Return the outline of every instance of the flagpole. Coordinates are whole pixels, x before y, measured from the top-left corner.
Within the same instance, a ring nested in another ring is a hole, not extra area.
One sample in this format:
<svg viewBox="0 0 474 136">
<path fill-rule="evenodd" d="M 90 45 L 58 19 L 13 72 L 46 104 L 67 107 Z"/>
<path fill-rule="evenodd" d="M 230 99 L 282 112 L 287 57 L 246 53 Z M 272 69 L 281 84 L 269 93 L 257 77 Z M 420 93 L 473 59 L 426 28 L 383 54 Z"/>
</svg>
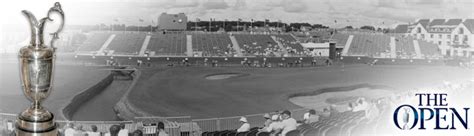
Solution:
<svg viewBox="0 0 474 136">
<path fill-rule="evenodd" d="M 281 20 L 278 20 L 277 24 L 277 28 L 279 28 L 279 25 Z"/>
<path fill-rule="evenodd" d="M 253 21 L 255 20 L 251 19 L 251 33 L 253 30 Z"/>
<path fill-rule="evenodd" d="M 141 23 L 143 23 L 142 19 L 140 17 L 138 21 L 139 21 L 139 24 L 137 25 L 137 31 L 140 32 L 140 25 L 141 25 Z M 142 22 L 140 23 L 140 22 Z"/>
<path fill-rule="evenodd" d="M 198 18 L 196 18 L 195 23 L 195 29 L 194 27 L 196 33 L 197 31 L 197 26 Z"/>
<path fill-rule="evenodd" d="M 264 23 L 264 27 L 266 27 L 267 18 L 266 20 L 265 18 Z"/>
<path fill-rule="evenodd" d="M 111 31 L 114 31 L 114 27 L 116 25 L 111 26 Z M 117 23 L 118 23 L 118 19 L 113 20 Z"/>
<path fill-rule="evenodd" d="M 254 28 L 253 27 L 253 22 L 254 20 L 252 18 L 251 23 L 251 28 Z M 253 29 L 251 29 L 251 30 L 252 30 Z"/>
<path fill-rule="evenodd" d="M 237 27 L 236 31 L 239 31 L 239 27 L 240 17 L 237 21 Z"/>
<path fill-rule="evenodd" d="M 212 18 L 210 18 L 209 25 L 208 32 L 211 32 L 211 28 Z"/>
</svg>

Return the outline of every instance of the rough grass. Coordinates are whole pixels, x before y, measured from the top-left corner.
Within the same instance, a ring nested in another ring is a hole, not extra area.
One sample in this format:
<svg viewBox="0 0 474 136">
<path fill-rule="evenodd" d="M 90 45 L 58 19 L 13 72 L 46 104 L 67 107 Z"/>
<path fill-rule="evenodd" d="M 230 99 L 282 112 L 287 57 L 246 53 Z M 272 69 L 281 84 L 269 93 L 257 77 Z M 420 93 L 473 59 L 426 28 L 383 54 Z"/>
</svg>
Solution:
<svg viewBox="0 0 474 136">
<path fill-rule="evenodd" d="M 145 112 L 158 116 L 174 116 L 189 115 L 195 118 L 208 118 L 234 116 L 267 112 L 272 112 L 277 110 L 301 108 L 290 102 L 287 98 L 296 96 L 309 95 L 315 95 L 325 91 L 324 89 L 345 86 L 360 85 L 369 84 L 375 87 L 389 87 L 393 91 L 440 84 L 444 80 L 456 81 L 470 79 L 472 70 L 461 69 L 456 67 L 434 66 L 378 66 L 372 67 L 365 65 L 347 65 L 343 67 L 295 68 L 272 68 L 268 69 L 260 68 L 235 68 L 183 67 L 152 69 L 143 70 L 143 74 L 138 83 L 128 97 L 129 101 Z M 241 73 L 248 74 L 247 76 L 235 77 L 224 80 L 206 80 L 205 76 L 220 73 Z"/>
</svg>

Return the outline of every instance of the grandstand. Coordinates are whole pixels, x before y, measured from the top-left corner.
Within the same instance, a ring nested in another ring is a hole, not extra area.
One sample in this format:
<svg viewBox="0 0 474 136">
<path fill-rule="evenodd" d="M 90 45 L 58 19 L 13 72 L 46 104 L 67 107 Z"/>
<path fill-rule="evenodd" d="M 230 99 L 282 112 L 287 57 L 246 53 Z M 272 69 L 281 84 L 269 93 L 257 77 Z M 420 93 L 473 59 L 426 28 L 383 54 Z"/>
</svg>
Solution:
<svg viewBox="0 0 474 136">
<path fill-rule="evenodd" d="M 148 53 L 152 56 L 188 56 L 193 52 L 201 55 L 197 56 L 219 56 L 223 57 L 232 56 L 242 53 L 243 56 L 279 56 L 285 53 L 292 55 L 307 55 L 300 41 L 290 34 L 274 34 L 270 35 L 264 34 L 258 34 L 240 33 L 236 34 L 218 33 L 194 33 L 178 32 L 156 33 L 148 35 L 144 33 L 105 33 L 93 32 L 78 50 L 78 52 L 105 51 L 101 48 L 108 47 L 104 50 L 113 50 L 113 54 L 122 55 L 142 55 L 142 51 Z M 328 39 L 322 41 L 335 41 L 337 45 L 346 47 L 346 43 L 351 42 L 347 47 L 347 56 L 364 56 L 390 58 L 400 57 L 401 58 L 418 58 L 422 57 L 437 58 L 441 56 L 437 45 L 427 41 L 420 40 L 410 36 L 396 36 L 383 34 L 365 33 L 354 33 L 338 32 Z M 317 42 L 319 38 L 308 38 L 307 41 Z M 391 46 L 391 38 L 394 38 L 394 47 Z M 111 39 L 110 44 L 106 43 L 107 39 Z M 235 37 L 235 44 L 231 39 Z M 191 53 L 186 51 L 192 49 Z M 145 39 L 149 36 L 149 41 Z M 354 38 L 349 39 L 350 35 Z M 108 38 L 112 35 L 115 37 Z M 236 51 L 240 49 L 240 53 Z"/>
<path fill-rule="evenodd" d="M 110 33 L 102 32 L 92 32 L 87 36 L 87 40 L 76 50 L 79 52 L 90 52 L 99 51 L 99 50 L 109 37 L 111 35 Z"/>
<path fill-rule="evenodd" d="M 225 34 L 193 34 L 192 36 L 192 40 L 193 50 L 197 51 L 202 52 L 203 56 L 225 56 L 229 54 L 233 53 L 232 44 L 231 39 L 230 41 L 229 35 Z"/>
<path fill-rule="evenodd" d="M 364 120 L 364 112 L 347 112 L 339 113 L 335 112 L 329 117 L 325 118 L 321 118 L 319 121 L 307 124 L 301 124 L 297 129 L 289 133 L 296 133 L 303 136 L 316 136 L 320 135 L 333 136 L 347 135 L 351 134 L 351 131 L 356 131 L 354 128 L 358 125 L 363 125 L 367 124 L 367 119 Z M 231 129 L 218 131 L 206 131 L 201 134 L 201 136 L 225 135 L 237 136 L 241 135 L 254 136 L 268 135 L 271 133 L 265 132 L 260 132 L 257 127 L 253 127 L 247 132 L 236 132 L 235 129 Z M 264 121 L 260 121 L 260 123 Z"/>
<path fill-rule="evenodd" d="M 242 49 L 242 52 L 247 55 L 262 55 L 270 53 L 274 51 L 279 51 L 278 47 L 279 48 L 276 42 L 272 39 L 270 35 L 256 34 L 236 34 L 234 35 L 239 45 Z"/>
<path fill-rule="evenodd" d="M 114 39 L 108 46 L 107 48 L 108 50 L 112 50 L 117 54 L 135 55 L 139 55 L 138 54 L 143 43 L 146 35 L 145 33 L 118 33 L 114 34 L 116 35 Z"/>
<path fill-rule="evenodd" d="M 352 42 L 348 53 L 349 55 L 372 56 L 379 56 L 383 53 L 386 53 L 390 51 L 390 47 L 389 45 L 390 41 L 390 37 L 386 35 L 376 34 L 354 34 L 354 38 Z"/>
<path fill-rule="evenodd" d="M 396 46 L 396 50 L 397 56 L 404 57 L 412 57 L 416 56 L 415 48 L 413 42 L 414 38 L 413 38 L 409 36 L 407 37 L 396 37 L 395 41 Z"/>
<path fill-rule="evenodd" d="M 351 134 L 351 130 L 358 125 L 360 125 L 367 122 L 367 120 L 364 120 L 364 112 L 345 112 L 341 113 L 337 113 L 333 114 L 328 118 L 323 118 L 317 122 L 311 123 L 307 125 L 309 126 L 302 126 L 299 128 L 302 134 L 306 136 L 312 135 L 316 135 L 337 136 Z M 307 127 L 310 126 L 312 127 Z"/>
<path fill-rule="evenodd" d="M 337 44 L 337 45 L 344 46 L 346 43 L 349 37 L 349 34 L 339 33 L 337 33 L 333 35 L 332 38 L 332 39 L 336 40 Z"/>
<path fill-rule="evenodd" d="M 151 35 L 150 41 L 148 46 L 147 49 L 149 51 L 155 52 L 154 55 L 157 56 L 184 56 L 186 51 L 187 51 L 186 46 L 186 35 L 183 33 L 155 33 Z"/>
<path fill-rule="evenodd" d="M 275 39 L 278 40 L 288 52 L 297 53 L 302 53 L 304 51 L 303 47 L 292 35 L 288 34 L 283 34 L 279 35 L 274 35 L 278 38 Z"/>
</svg>

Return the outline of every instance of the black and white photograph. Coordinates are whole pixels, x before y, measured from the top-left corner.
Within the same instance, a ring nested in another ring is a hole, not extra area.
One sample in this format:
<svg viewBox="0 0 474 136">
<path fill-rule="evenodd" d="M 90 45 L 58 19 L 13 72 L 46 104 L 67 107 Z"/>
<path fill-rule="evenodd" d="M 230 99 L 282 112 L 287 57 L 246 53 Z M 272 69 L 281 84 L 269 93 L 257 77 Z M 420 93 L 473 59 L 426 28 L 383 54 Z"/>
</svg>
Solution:
<svg viewBox="0 0 474 136">
<path fill-rule="evenodd" d="M 474 135 L 474 0 L 5 0 L 0 2 L 0 136 L 470 136 Z"/>
</svg>

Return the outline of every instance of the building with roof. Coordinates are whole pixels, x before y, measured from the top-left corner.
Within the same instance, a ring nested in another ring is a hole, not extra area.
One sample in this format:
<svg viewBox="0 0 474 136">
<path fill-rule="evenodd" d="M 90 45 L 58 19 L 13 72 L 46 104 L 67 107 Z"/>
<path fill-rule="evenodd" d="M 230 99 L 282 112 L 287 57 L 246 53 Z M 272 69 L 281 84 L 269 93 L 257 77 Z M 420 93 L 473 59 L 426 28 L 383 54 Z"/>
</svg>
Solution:
<svg viewBox="0 0 474 136">
<path fill-rule="evenodd" d="M 415 23 L 411 24 L 401 24 L 396 27 L 394 33 L 401 34 L 434 43 L 438 45 L 438 47 L 443 55 L 452 56 L 463 56 L 467 57 L 474 56 L 474 19 L 418 19 Z"/>
<path fill-rule="evenodd" d="M 406 24 L 401 24 L 397 25 L 393 32 L 399 34 L 404 34 L 408 32 L 408 25 Z"/>
</svg>

